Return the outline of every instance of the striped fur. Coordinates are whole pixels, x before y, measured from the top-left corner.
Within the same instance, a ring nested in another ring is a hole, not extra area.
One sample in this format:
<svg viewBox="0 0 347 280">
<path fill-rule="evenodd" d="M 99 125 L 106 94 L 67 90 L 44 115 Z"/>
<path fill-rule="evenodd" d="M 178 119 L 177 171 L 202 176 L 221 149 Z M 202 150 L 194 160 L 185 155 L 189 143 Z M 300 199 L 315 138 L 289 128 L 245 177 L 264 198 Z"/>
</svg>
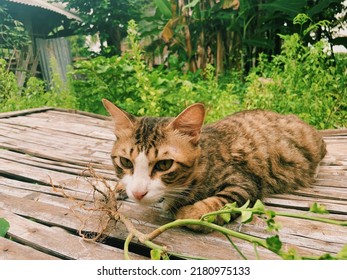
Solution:
<svg viewBox="0 0 347 280">
<path fill-rule="evenodd" d="M 248 200 L 253 201 L 273 193 L 289 192 L 299 187 L 308 187 L 313 181 L 317 167 L 326 153 L 325 143 L 317 131 L 293 115 L 282 115 L 268 111 L 256 110 L 237 113 L 215 123 L 203 126 L 204 110 L 201 104 L 191 106 L 175 118 L 155 118 L 149 117 L 135 118 L 122 111 L 111 103 L 104 100 L 105 106 L 115 121 L 115 132 L 117 139 L 111 152 L 117 176 L 125 186 L 128 196 L 138 202 L 148 204 L 163 200 L 168 210 L 174 213 L 177 218 L 199 218 L 206 213 L 218 210 L 227 203 L 232 202 L 242 205 Z M 119 162 L 121 157 L 128 159 L 133 168 L 127 169 Z M 171 167 L 166 170 L 161 170 L 160 166 Z M 142 166 L 139 171 L 135 163 Z M 196 230 L 204 230 L 196 227 L 191 227 Z M 141 157 L 147 164 L 140 162 Z M 143 177 L 134 179 L 135 175 Z"/>
</svg>

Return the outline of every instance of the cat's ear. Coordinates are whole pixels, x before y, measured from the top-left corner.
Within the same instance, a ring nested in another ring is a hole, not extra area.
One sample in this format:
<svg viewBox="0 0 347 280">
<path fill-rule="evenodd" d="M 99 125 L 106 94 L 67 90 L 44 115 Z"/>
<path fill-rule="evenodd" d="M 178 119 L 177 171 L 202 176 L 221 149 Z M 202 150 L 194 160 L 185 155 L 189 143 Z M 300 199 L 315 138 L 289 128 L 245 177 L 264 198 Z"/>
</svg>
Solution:
<svg viewBox="0 0 347 280">
<path fill-rule="evenodd" d="M 168 126 L 168 127 L 178 131 L 183 134 L 191 137 L 191 142 L 195 144 L 199 141 L 200 138 L 201 128 L 204 122 L 205 112 L 204 104 L 197 103 L 192 105 L 187 108 L 176 117 Z"/>
<path fill-rule="evenodd" d="M 124 111 L 113 104 L 113 103 L 106 99 L 102 99 L 103 104 L 105 108 L 110 114 L 111 115 L 114 122 L 115 128 L 115 132 L 114 132 L 117 137 L 121 134 L 128 133 L 132 131 L 134 127 L 134 125 L 135 117 L 132 115 Z"/>
</svg>

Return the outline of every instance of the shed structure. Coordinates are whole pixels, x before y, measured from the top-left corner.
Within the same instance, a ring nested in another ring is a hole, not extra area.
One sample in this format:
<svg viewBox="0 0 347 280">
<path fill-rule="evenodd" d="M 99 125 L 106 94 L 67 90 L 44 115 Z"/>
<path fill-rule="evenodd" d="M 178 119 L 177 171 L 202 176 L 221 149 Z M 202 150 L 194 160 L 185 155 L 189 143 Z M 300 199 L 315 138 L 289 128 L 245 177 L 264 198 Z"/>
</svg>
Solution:
<svg viewBox="0 0 347 280">
<path fill-rule="evenodd" d="M 81 21 L 77 14 L 67 10 L 62 4 L 52 2 L 45 0 L 0 0 L 0 5 L 5 7 L 13 19 L 22 22 L 31 40 L 30 45 L 21 49 L 12 48 L 8 45 L 6 50 L 2 49 L 0 53 L 10 64 L 10 66 L 16 74 L 19 86 L 23 85 L 27 77 L 32 76 L 41 76 L 49 84 L 52 78 L 52 73 L 58 74 L 65 83 L 67 67 L 72 63 L 70 48 L 68 41 L 63 37 L 72 35 L 73 31 L 69 26 L 70 21 Z M 1 49 L 1 39 L 0 41 L 0 51 Z"/>
</svg>

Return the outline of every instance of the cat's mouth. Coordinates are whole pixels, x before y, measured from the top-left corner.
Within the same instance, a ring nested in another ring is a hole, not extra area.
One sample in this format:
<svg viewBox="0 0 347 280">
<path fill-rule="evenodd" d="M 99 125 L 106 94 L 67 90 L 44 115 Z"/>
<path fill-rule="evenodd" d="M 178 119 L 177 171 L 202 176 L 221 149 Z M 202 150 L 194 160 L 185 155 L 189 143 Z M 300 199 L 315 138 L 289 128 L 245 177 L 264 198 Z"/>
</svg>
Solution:
<svg viewBox="0 0 347 280">
<path fill-rule="evenodd" d="M 139 204 L 148 206 L 150 205 L 154 205 L 160 203 L 162 203 L 165 199 L 165 198 L 161 196 L 159 198 L 157 195 L 149 194 L 151 193 L 146 193 L 146 194 L 140 197 L 133 194 L 128 195 L 129 198 L 135 202 Z"/>
</svg>

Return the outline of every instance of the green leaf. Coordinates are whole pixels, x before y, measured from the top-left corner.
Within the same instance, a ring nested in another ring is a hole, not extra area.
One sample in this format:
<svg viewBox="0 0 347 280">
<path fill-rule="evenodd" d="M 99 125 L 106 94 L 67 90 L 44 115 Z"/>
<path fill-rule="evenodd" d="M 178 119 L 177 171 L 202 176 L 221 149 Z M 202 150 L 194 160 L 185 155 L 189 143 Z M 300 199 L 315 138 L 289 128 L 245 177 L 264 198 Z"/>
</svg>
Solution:
<svg viewBox="0 0 347 280">
<path fill-rule="evenodd" d="M 151 260 L 160 260 L 161 258 L 162 250 L 158 249 L 152 249 L 150 252 Z"/>
<path fill-rule="evenodd" d="M 252 209 L 263 213 L 265 212 L 265 207 L 263 203 L 258 199 L 255 203 Z"/>
<path fill-rule="evenodd" d="M 247 202 L 245 204 L 240 207 L 240 209 L 247 209 L 250 203 L 250 202 L 248 199 Z"/>
<path fill-rule="evenodd" d="M 170 18 L 172 17 L 172 13 L 171 6 L 170 2 L 166 0 L 154 0 L 155 5 L 156 5 L 159 10 L 161 14 L 163 14 L 165 18 Z"/>
<path fill-rule="evenodd" d="M 249 46 L 253 46 L 262 48 L 267 49 L 273 49 L 275 46 L 274 42 L 270 40 L 262 39 L 255 39 L 251 38 L 253 39 L 246 39 L 242 42 L 245 44 Z"/>
<path fill-rule="evenodd" d="M 282 243 L 278 235 L 277 235 L 270 237 L 266 238 L 266 242 L 270 250 L 274 252 L 279 252 L 282 247 Z"/>
<path fill-rule="evenodd" d="M 235 202 L 231 203 L 229 203 L 225 205 L 222 209 L 225 210 L 223 209 L 228 209 L 232 210 L 236 208 L 237 208 L 237 203 Z"/>
<path fill-rule="evenodd" d="M 251 211 L 245 210 L 241 212 L 241 222 L 244 223 L 249 223 L 251 220 L 252 222 L 253 214 Z"/>
<path fill-rule="evenodd" d="M 202 221 L 210 222 L 208 223 L 213 223 L 216 219 L 216 215 L 208 215 L 202 219 L 204 220 Z"/>
<path fill-rule="evenodd" d="M 229 223 L 231 219 L 231 214 L 229 213 L 222 213 L 218 215 L 227 223 Z"/>
<path fill-rule="evenodd" d="M 327 253 L 325 254 L 324 254 L 318 258 L 320 259 L 318 260 L 336 260 L 336 258 L 331 255 Z"/>
<path fill-rule="evenodd" d="M 341 250 L 339 252 L 336 257 L 339 259 L 347 260 L 347 244 L 345 244 Z"/>
<path fill-rule="evenodd" d="M 281 224 L 276 222 L 274 219 L 268 219 L 267 222 L 267 230 L 270 231 L 279 231 L 277 230 L 281 229 Z"/>
<path fill-rule="evenodd" d="M 320 214 L 329 214 L 329 211 L 327 211 L 325 206 L 320 204 L 316 202 L 312 204 L 309 210 L 310 212 Z"/>
<path fill-rule="evenodd" d="M 10 226 L 9 222 L 5 219 L 4 218 L 0 218 L 0 237 L 5 237 L 5 236 L 7 233 L 10 227 Z"/>
<path fill-rule="evenodd" d="M 320 13 L 328 8 L 328 6 L 332 4 L 333 3 L 339 3 L 342 1 L 340 0 L 321 0 L 317 2 L 312 8 L 307 11 L 307 13 L 309 16 L 313 16 L 317 14 L 318 13 Z"/>
<path fill-rule="evenodd" d="M 302 258 L 294 248 L 290 248 L 287 252 L 282 254 L 283 259 L 286 260 L 302 260 Z"/>
<path fill-rule="evenodd" d="M 292 18 L 293 18 L 299 13 L 300 13 L 306 4 L 306 2 L 301 0 L 290 0 L 292 1 L 284 0 L 275 0 L 268 3 L 266 3 L 262 4 L 262 8 L 274 14 L 280 12 L 285 13 L 283 14 L 288 15 Z"/>
<path fill-rule="evenodd" d="M 183 7 L 183 9 L 185 9 L 189 8 L 194 7 L 201 1 L 199 0 L 193 0 L 193 1 Z"/>
<path fill-rule="evenodd" d="M 275 217 L 276 216 L 276 212 L 272 210 L 267 210 L 265 213 L 268 218 L 271 219 Z"/>
</svg>

